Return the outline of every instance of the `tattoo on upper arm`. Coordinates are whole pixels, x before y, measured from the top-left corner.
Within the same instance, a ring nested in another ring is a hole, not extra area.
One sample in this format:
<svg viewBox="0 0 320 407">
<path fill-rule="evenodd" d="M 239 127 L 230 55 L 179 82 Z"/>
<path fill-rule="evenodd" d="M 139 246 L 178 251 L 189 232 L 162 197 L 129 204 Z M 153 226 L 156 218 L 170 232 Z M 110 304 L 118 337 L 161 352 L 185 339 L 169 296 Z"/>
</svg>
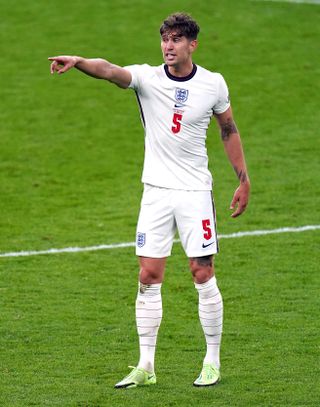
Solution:
<svg viewBox="0 0 320 407">
<path fill-rule="evenodd" d="M 221 137 L 223 141 L 227 141 L 230 137 L 230 135 L 234 133 L 238 133 L 238 130 L 234 121 L 232 118 L 229 118 L 228 120 L 220 125 L 221 131 Z"/>
<path fill-rule="evenodd" d="M 237 175 L 237 176 L 241 183 L 243 183 L 247 181 L 247 176 L 246 172 L 242 170 L 237 170 L 239 169 L 235 166 L 233 167 Z"/>
</svg>

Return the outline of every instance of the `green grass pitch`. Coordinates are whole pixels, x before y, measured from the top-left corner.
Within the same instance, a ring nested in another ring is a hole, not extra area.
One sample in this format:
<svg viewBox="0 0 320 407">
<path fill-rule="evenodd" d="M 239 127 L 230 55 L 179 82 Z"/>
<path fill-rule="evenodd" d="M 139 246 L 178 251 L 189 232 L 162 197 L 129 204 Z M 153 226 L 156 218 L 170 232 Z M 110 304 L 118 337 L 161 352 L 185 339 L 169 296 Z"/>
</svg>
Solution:
<svg viewBox="0 0 320 407">
<path fill-rule="evenodd" d="M 210 167 L 214 174 L 219 233 L 309 225 L 319 225 L 319 153 L 320 103 L 319 82 L 320 5 L 257 1 L 168 1 L 56 1 L 38 2 L 12 0 L 1 4 L 1 45 L 0 84 L 2 105 L 0 111 L 0 253 L 116 243 L 133 241 L 142 188 L 140 178 L 143 159 L 143 133 L 134 94 L 74 71 L 61 76 L 50 76 L 47 57 L 59 54 L 75 54 L 91 57 L 103 57 L 120 65 L 138 63 L 161 64 L 158 30 L 161 20 L 175 10 L 189 11 L 200 24 L 199 48 L 194 56 L 194 62 L 224 74 L 229 85 L 235 118 L 241 132 L 252 183 L 252 197 L 246 213 L 236 220 L 230 218 L 228 207 L 236 184 L 235 175 L 226 159 L 214 122 L 208 133 Z M 6 407 L 39 406 L 75 407 L 198 406 L 244 407 L 277 406 L 319 406 L 319 282 L 319 231 L 304 232 L 221 240 L 220 254 L 216 258 L 216 270 L 225 305 L 225 319 L 222 349 L 222 383 L 213 388 L 198 389 L 191 386 L 200 369 L 204 351 L 204 339 L 197 316 L 197 297 L 182 248 L 177 243 L 168 262 L 163 290 L 164 317 L 159 333 L 156 366 L 158 384 L 152 387 L 125 391 L 114 390 L 112 386 L 128 372 L 127 366 L 137 363 L 138 351 L 134 314 L 138 269 L 133 248 L 82 253 L 0 258 L 0 405 Z"/>
</svg>

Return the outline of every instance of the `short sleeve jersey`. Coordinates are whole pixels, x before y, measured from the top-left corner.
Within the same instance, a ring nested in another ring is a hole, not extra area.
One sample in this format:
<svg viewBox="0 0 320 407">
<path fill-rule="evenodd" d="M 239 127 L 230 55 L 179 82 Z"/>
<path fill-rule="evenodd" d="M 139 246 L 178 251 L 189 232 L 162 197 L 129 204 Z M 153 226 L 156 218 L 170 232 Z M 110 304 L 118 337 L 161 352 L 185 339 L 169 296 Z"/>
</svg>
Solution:
<svg viewBox="0 0 320 407">
<path fill-rule="evenodd" d="M 213 113 L 219 114 L 225 112 L 230 106 L 227 86 L 221 74 L 211 72 L 194 64 L 191 74 L 186 77 L 176 77 L 171 75 L 166 65 L 154 67 L 145 64 L 124 67 L 132 73 L 132 81 L 129 87 L 135 90 L 139 103 L 141 118 L 145 131 L 145 153 L 142 182 L 160 187 L 187 190 L 212 190 L 212 177 L 208 167 L 208 158 L 206 146 L 206 134 Z"/>
</svg>

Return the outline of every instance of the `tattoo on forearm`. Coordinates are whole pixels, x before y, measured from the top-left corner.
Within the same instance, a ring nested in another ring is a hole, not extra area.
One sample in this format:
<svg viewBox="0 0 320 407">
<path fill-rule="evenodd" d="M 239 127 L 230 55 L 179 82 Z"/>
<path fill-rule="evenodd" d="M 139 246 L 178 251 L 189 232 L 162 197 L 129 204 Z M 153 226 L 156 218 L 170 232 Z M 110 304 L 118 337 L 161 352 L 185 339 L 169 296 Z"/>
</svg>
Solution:
<svg viewBox="0 0 320 407">
<path fill-rule="evenodd" d="M 233 167 L 237 175 L 237 176 L 241 183 L 243 183 L 247 181 L 247 175 L 245 171 L 241 170 L 239 171 L 237 167 L 235 166 Z"/>
<path fill-rule="evenodd" d="M 227 120 L 227 122 L 221 124 L 221 137 L 223 141 L 227 141 L 230 137 L 230 135 L 234 133 L 238 133 L 238 130 L 234 121 L 231 118 Z"/>
</svg>

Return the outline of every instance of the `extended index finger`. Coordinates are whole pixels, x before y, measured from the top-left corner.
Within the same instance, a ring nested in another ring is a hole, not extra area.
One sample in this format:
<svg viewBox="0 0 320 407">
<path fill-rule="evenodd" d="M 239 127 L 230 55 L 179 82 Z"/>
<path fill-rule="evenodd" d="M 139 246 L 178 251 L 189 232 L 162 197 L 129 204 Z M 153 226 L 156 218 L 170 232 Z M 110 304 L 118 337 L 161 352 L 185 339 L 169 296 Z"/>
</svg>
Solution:
<svg viewBox="0 0 320 407">
<path fill-rule="evenodd" d="M 57 61 L 61 59 L 61 57 L 59 56 L 56 56 L 52 57 L 48 57 L 48 60 L 51 61 Z"/>
</svg>

